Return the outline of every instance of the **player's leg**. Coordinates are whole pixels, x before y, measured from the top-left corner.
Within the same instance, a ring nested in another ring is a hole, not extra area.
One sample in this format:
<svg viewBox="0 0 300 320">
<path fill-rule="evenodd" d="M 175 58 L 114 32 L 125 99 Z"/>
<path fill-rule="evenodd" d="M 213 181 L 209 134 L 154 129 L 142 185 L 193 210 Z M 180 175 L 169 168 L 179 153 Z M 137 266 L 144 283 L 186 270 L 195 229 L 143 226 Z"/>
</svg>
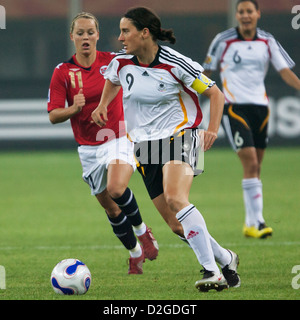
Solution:
<svg viewBox="0 0 300 320">
<path fill-rule="evenodd" d="M 109 194 L 106 189 L 104 191 L 95 195 L 98 201 L 105 210 L 109 221 L 115 234 L 119 239 L 127 250 L 129 250 L 130 256 L 130 264 L 128 274 L 142 274 L 142 264 L 144 261 L 144 255 L 143 250 L 139 243 L 138 243 L 133 231 L 132 226 L 130 222 L 127 218 L 125 214 L 121 211 L 117 205 L 111 198 Z"/>
<path fill-rule="evenodd" d="M 237 153 L 237 154 L 241 162 L 243 169 L 243 178 L 246 179 L 256 178 L 258 177 L 259 167 L 258 159 L 255 147 L 247 147 L 240 149 Z"/>
<path fill-rule="evenodd" d="M 182 226 L 176 218 L 176 217 L 170 209 L 167 204 L 163 194 L 162 175 L 162 165 L 158 164 L 146 165 L 142 165 L 139 163 L 137 167 L 138 171 L 142 177 L 145 185 L 147 189 L 148 193 L 156 208 L 158 210 L 162 217 L 174 233 L 178 235 L 181 240 L 187 242 L 185 238 Z"/>
<path fill-rule="evenodd" d="M 119 207 L 125 214 L 129 219 L 137 232 L 140 231 L 143 233 L 146 231 L 146 227 L 142 220 L 139 208 L 134 195 L 130 188 L 128 188 L 128 184 L 133 172 L 132 166 L 125 162 L 121 160 L 115 160 L 114 162 L 109 164 L 108 168 L 107 177 L 107 190 L 111 197 Z"/>
<path fill-rule="evenodd" d="M 244 202 L 246 215 L 245 218 L 245 222 L 246 228 L 243 229 L 245 233 L 247 228 L 251 228 L 253 227 L 257 229 L 260 222 L 257 217 L 261 216 L 262 206 L 262 199 L 261 184 L 258 178 L 259 165 L 256 150 L 254 147 L 247 147 L 239 150 L 239 152 L 237 153 L 242 165 L 243 169 L 243 178 L 242 183 Z"/>
<path fill-rule="evenodd" d="M 135 168 L 135 162 L 133 156 L 133 147 L 130 141 L 124 137 L 120 139 L 116 139 L 116 146 L 117 146 L 115 154 L 110 156 L 113 158 L 108 165 L 107 174 L 107 189 L 111 197 L 128 218 L 132 225 L 134 231 L 142 245 L 145 253 L 145 257 L 152 261 L 158 256 L 158 244 L 152 233 L 151 229 L 143 222 L 138 204 L 132 191 L 128 186 L 131 177 Z"/>
<path fill-rule="evenodd" d="M 264 156 L 265 152 L 265 149 L 263 148 L 256 148 L 257 157 L 258 163 L 258 177 L 260 180 L 261 169 Z"/>
<path fill-rule="evenodd" d="M 108 219 L 116 236 L 117 236 L 124 246 L 124 247 L 130 251 L 130 257 L 138 257 L 142 255 L 142 250 L 138 243 L 133 231 L 132 227 L 130 223 L 127 218 L 110 197 L 106 190 L 100 194 L 97 194 L 96 197 L 99 202 L 104 209 L 108 217 Z"/>
<path fill-rule="evenodd" d="M 160 214 L 165 221 L 174 233 L 178 235 L 182 240 L 186 240 L 184 236 L 184 234 L 182 226 L 176 218 L 175 216 L 167 204 L 163 193 L 156 197 L 157 198 L 152 199 L 153 203 Z"/>
<path fill-rule="evenodd" d="M 128 274 L 143 274 L 143 262 L 145 262 L 144 252 L 142 248 L 138 242 L 134 234 L 131 223 L 117 205 L 111 198 L 109 194 L 106 189 L 95 196 L 101 205 L 105 210 L 109 221 L 115 234 L 120 240 L 124 246 L 130 253 Z"/>
<path fill-rule="evenodd" d="M 164 195 L 167 203 L 173 213 L 182 225 L 184 231 L 184 235 L 194 252 L 199 262 L 205 269 L 203 279 L 196 282 L 196 287 L 203 292 L 212 289 L 222 290 L 227 287 L 227 282 L 217 266 L 210 240 L 210 237 L 203 217 L 194 205 L 189 203 L 189 193 L 193 178 L 193 172 L 188 163 L 176 164 L 172 161 L 171 161 L 163 166 L 163 177 Z"/>
<path fill-rule="evenodd" d="M 176 217 L 177 209 L 175 211 L 170 208 L 166 201 L 164 196 L 163 179 L 162 165 L 158 164 L 154 164 L 146 165 L 138 164 L 138 170 L 142 177 L 150 197 L 158 210 L 173 232 L 183 237 L 184 240 L 187 241 L 184 236 L 184 233 L 182 225 Z M 228 272 L 231 278 L 233 277 L 232 272 L 232 267 L 237 267 L 236 263 L 237 259 L 231 259 L 229 252 L 226 250 L 221 248 L 211 236 L 210 238 L 211 244 L 216 252 L 216 258 L 223 264 L 221 267 L 225 265 L 229 271 Z M 181 191 L 178 196 L 173 196 L 177 199 L 182 199 Z M 174 177 L 178 177 L 177 173 L 172 177 Z M 228 255 L 227 259 L 224 258 L 226 254 Z M 185 184 L 186 184 L 186 181 L 181 181 Z M 188 198 L 188 191 L 186 196 Z M 234 275 L 237 275 L 235 271 Z M 239 281 L 235 281 L 235 285 L 236 283 Z M 187 172 L 184 170 L 185 174 Z M 179 180 L 176 178 L 177 182 Z"/>
<path fill-rule="evenodd" d="M 256 148 L 257 143 L 265 147 L 266 140 L 266 126 L 265 115 L 259 113 L 265 112 L 264 108 L 257 108 L 252 105 L 247 106 L 232 105 L 224 107 L 224 115 L 222 120 L 222 124 L 225 130 L 227 136 L 232 147 L 237 154 L 241 162 L 243 169 L 242 187 L 245 211 L 245 223 L 243 229 L 243 235 L 258 238 L 270 235 L 271 230 L 263 228 L 262 207 L 262 185 L 259 179 L 260 174 L 261 162 L 263 158 L 263 151 Z M 261 125 L 260 123 L 264 123 L 264 131 L 257 135 Z M 266 229 L 261 231 L 260 229 Z"/>
<path fill-rule="evenodd" d="M 265 238 L 272 235 L 272 229 L 266 226 L 263 216 L 263 199 L 262 184 L 260 177 L 261 167 L 267 142 L 267 123 L 269 115 L 269 108 L 263 107 L 249 106 L 247 113 L 247 118 L 249 122 L 249 135 L 251 132 L 251 139 L 247 137 L 246 133 L 242 134 L 245 142 L 237 153 L 242 164 L 244 173 L 242 183 L 243 193 L 246 215 L 245 224 L 243 228 L 243 232 L 245 236 L 257 238 Z"/>
<path fill-rule="evenodd" d="M 243 177 L 242 184 L 244 201 L 245 209 L 245 225 L 248 227 L 257 227 L 260 222 L 257 220 L 256 211 L 261 210 L 260 205 L 261 195 L 258 177 L 257 178 L 258 170 L 259 166 L 255 147 L 247 147 L 239 150 L 237 154 L 241 162 L 243 169 Z"/>
<path fill-rule="evenodd" d="M 261 214 L 258 219 L 261 221 L 263 221 L 263 223 L 259 225 L 260 234 L 263 235 L 268 235 L 268 236 L 272 235 L 273 230 L 272 229 L 272 228 L 266 226 L 265 220 L 263 216 L 263 195 L 262 182 L 260 178 L 261 168 L 264 156 L 265 150 L 264 148 L 258 148 L 256 149 L 257 155 L 257 157 L 259 165 L 258 178 L 261 183 L 261 192 L 262 196 L 261 201 L 262 201 L 261 206 L 262 207 Z M 264 229 L 266 230 L 263 230 Z"/>
<path fill-rule="evenodd" d="M 78 148 L 79 155 L 83 170 L 83 179 L 89 186 L 91 190 L 91 194 L 95 196 L 100 204 L 104 208 L 114 232 L 126 249 L 128 249 L 130 253 L 130 262 L 132 258 L 136 268 L 132 267 L 129 269 L 129 273 L 142 273 L 142 263 L 144 259 L 143 251 L 136 239 L 131 224 L 123 213 L 109 195 L 106 188 L 107 184 L 107 170 L 106 166 L 107 160 L 108 148 L 107 143 L 98 147 L 82 146 Z"/>
<path fill-rule="evenodd" d="M 260 177 L 261 165 L 264 153 L 264 149 L 256 149 L 253 153 L 253 157 L 256 157 L 256 163 L 257 169 L 256 174 L 252 175 L 247 174 L 247 164 L 248 164 L 245 160 L 245 153 L 239 152 L 239 156 L 243 165 L 244 171 L 244 177 L 242 181 L 243 193 L 246 212 L 246 218 L 245 225 L 243 229 L 244 235 L 248 237 L 261 238 L 265 238 L 271 236 L 273 231 L 272 228 L 266 226 L 265 220 L 263 216 L 263 196 L 262 183 Z"/>
<path fill-rule="evenodd" d="M 240 279 L 237 273 L 237 269 L 239 262 L 239 258 L 235 253 L 220 246 L 213 237 L 209 235 L 210 244 L 211 244 L 215 260 L 219 263 L 222 269 L 222 272 L 226 279 L 230 287 L 236 287 L 240 286 Z M 169 226 L 174 233 L 178 235 L 181 240 L 188 243 L 184 235 L 183 227 L 176 217 L 167 204 L 163 194 L 161 194 L 152 200 L 155 206 L 160 213 L 163 218 Z"/>
<path fill-rule="evenodd" d="M 264 152 L 263 153 L 263 149 L 258 150 L 254 148 L 243 148 L 237 153 L 240 159 L 244 170 L 244 174 L 242 182 L 243 194 L 246 214 L 245 225 L 243 229 L 243 232 L 245 236 L 257 238 L 264 238 L 270 236 L 272 233 L 272 229 L 266 226 L 265 221 L 263 217 L 263 200 L 262 183 L 260 179 L 260 170 Z"/>
</svg>

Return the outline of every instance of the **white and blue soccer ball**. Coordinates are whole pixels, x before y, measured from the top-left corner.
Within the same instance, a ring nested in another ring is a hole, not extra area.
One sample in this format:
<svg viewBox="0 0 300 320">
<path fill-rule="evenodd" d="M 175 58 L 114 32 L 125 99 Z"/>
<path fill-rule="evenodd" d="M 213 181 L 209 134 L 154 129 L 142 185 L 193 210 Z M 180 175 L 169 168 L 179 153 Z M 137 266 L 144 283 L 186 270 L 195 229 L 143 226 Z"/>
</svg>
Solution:
<svg viewBox="0 0 300 320">
<path fill-rule="evenodd" d="M 51 274 L 51 284 L 55 292 L 62 295 L 80 295 L 85 294 L 88 290 L 91 284 L 91 274 L 88 268 L 84 263 L 77 259 L 66 259 L 59 262 L 54 268 Z"/>
</svg>

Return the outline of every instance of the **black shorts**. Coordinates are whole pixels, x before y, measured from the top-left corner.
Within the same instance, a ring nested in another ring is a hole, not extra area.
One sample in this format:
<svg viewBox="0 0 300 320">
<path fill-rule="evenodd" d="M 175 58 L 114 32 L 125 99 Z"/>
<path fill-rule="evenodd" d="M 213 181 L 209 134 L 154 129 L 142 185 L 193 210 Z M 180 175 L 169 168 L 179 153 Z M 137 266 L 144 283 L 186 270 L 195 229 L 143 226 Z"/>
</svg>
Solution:
<svg viewBox="0 0 300 320">
<path fill-rule="evenodd" d="M 269 110 L 268 106 L 248 104 L 232 104 L 224 106 L 224 112 L 222 120 L 222 124 L 231 145 L 236 152 L 243 148 L 248 147 L 252 147 L 264 149 L 267 147 L 268 138 L 267 133 L 269 114 Z"/>
<path fill-rule="evenodd" d="M 203 158 L 203 153 L 200 149 L 200 138 L 198 129 L 185 129 L 173 136 L 163 139 L 158 140 L 146 141 L 139 143 L 135 143 L 134 149 L 134 153 L 137 163 L 137 168 L 142 177 L 151 199 L 153 199 L 163 193 L 163 174 L 162 169 L 165 163 L 175 160 L 188 163 L 192 168 L 195 176 L 203 172 L 204 161 Z"/>
</svg>

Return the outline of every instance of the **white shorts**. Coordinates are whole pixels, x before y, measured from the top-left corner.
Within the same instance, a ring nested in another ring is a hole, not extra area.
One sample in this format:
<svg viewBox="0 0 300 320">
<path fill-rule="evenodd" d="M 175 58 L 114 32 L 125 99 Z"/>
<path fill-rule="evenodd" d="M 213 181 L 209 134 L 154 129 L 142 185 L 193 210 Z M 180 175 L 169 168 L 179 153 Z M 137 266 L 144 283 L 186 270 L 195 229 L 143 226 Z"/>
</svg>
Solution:
<svg viewBox="0 0 300 320">
<path fill-rule="evenodd" d="M 78 151 L 83 171 L 82 177 L 85 182 L 90 185 L 92 195 L 98 194 L 104 191 L 106 187 L 107 183 L 107 173 L 108 165 L 112 163 L 117 159 L 122 160 L 126 162 L 132 166 L 134 171 L 136 168 L 136 163 L 134 157 L 133 149 L 134 147 L 133 143 L 128 140 L 126 136 L 120 138 L 112 140 L 106 143 L 102 144 L 98 146 L 93 146 L 83 145 L 78 147 Z"/>
</svg>

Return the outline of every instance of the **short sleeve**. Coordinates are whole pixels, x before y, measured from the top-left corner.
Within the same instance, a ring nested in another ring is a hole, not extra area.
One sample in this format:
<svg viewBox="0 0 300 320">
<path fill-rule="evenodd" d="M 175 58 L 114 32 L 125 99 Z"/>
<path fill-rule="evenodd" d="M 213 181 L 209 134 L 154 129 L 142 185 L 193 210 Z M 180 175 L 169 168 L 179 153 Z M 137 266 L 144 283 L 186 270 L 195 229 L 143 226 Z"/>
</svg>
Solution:
<svg viewBox="0 0 300 320">
<path fill-rule="evenodd" d="M 119 68 L 119 62 L 116 56 L 110 63 L 107 68 L 104 75 L 104 78 L 110 81 L 114 84 L 117 85 L 121 85 L 118 72 Z"/>
<path fill-rule="evenodd" d="M 269 39 L 269 45 L 271 57 L 271 62 L 274 67 L 277 71 L 279 71 L 285 68 L 293 68 L 295 65 L 295 63 L 281 45 L 281 44 L 272 37 L 272 38 Z"/>
<path fill-rule="evenodd" d="M 214 71 L 218 69 L 218 66 L 222 56 L 222 52 L 224 51 L 225 43 L 221 41 L 221 34 L 218 34 L 213 40 L 210 45 L 204 62 L 203 64 L 203 68 L 208 71 Z"/>
<path fill-rule="evenodd" d="M 52 111 L 53 109 L 60 108 L 64 108 L 65 106 L 66 97 L 67 93 L 66 84 L 63 73 L 60 67 L 63 64 L 59 64 L 54 70 L 51 80 L 49 89 L 48 94 L 48 112 Z"/>
<path fill-rule="evenodd" d="M 190 58 L 186 58 L 186 60 L 188 67 L 179 67 L 178 66 L 177 71 L 179 75 L 179 79 L 188 87 L 191 87 L 193 83 L 199 76 L 204 70 L 202 66 L 198 63 L 194 61 L 193 62 Z"/>
</svg>

